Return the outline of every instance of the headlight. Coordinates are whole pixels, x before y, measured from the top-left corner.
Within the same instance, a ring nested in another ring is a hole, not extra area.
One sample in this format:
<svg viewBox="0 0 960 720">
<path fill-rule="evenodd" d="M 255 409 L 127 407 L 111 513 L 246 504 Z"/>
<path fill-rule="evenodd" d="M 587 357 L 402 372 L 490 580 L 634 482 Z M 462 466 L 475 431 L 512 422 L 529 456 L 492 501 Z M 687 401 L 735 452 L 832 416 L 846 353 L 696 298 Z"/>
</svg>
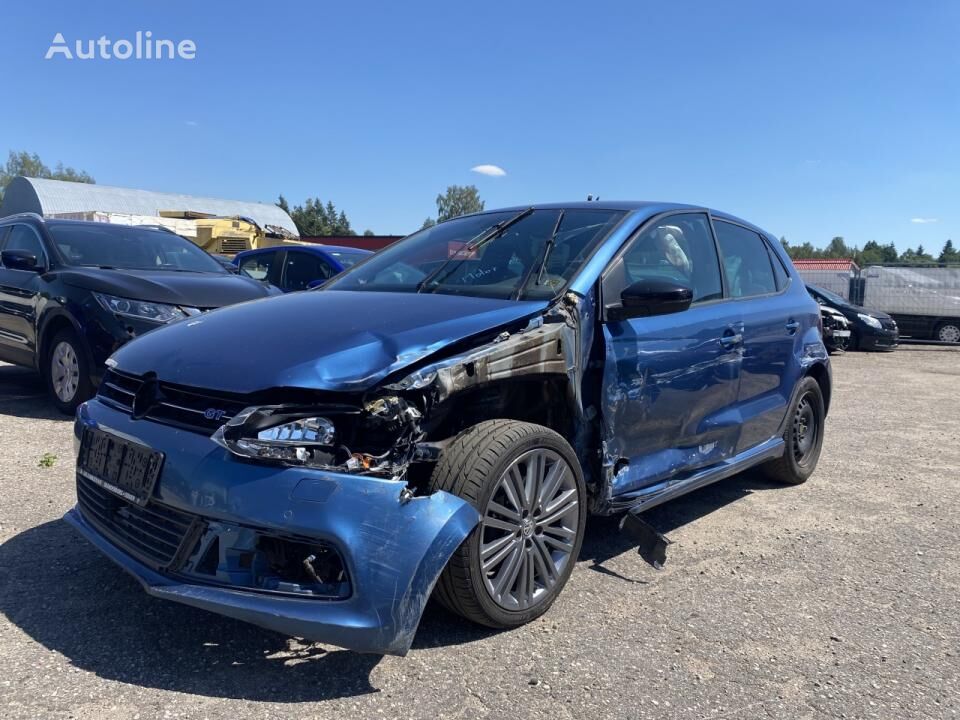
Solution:
<svg viewBox="0 0 960 720">
<path fill-rule="evenodd" d="M 119 315 L 161 323 L 165 323 L 180 319 L 200 312 L 192 308 L 183 308 L 173 305 L 143 301 L 93 292 L 94 296 L 104 309 Z"/>
<path fill-rule="evenodd" d="M 864 314 L 858 314 L 859 319 L 868 325 L 876 329 L 881 329 L 882 327 L 881 323 L 878 319 L 868 315 Z"/>
<path fill-rule="evenodd" d="M 336 436 L 334 422 L 323 416 L 310 416 L 278 406 L 250 407 L 236 415 L 214 433 L 211 439 L 237 456 L 305 465 L 329 465 L 334 461 Z"/>
</svg>

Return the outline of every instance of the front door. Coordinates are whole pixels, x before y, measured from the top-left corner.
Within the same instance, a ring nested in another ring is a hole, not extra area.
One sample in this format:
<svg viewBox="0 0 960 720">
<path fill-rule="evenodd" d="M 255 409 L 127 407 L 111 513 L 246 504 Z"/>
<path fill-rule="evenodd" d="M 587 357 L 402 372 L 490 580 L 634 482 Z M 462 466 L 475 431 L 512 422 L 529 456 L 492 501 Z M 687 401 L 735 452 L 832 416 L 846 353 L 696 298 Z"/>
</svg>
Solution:
<svg viewBox="0 0 960 720">
<path fill-rule="evenodd" d="M 644 227 L 606 271 L 602 282 L 604 303 L 616 302 L 623 288 L 646 278 L 666 278 L 692 288 L 694 302 L 688 310 L 673 314 L 606 322 L 603 329 L 605 356 L 602 405 L 607 457 L 619 458 L 612 488 L 614 496 L 680 477 L 689 471 L 718 462 L 733 455 L 739 430 L 735 408 L 740 380 L 743 325 L 732 304 L 724 302 L 719 260 L 708 216 L 699 212 L 665 216 Z"/>
<path fill-rule="evenodd" d="M 36 319 L 42 281 L 38 272 L 9 268 L 0 266 L 0 357 L 11 362 L 26 365 L 33 365 L 36 348 Z M 46 264 L 46 258 L 40 240 L 32 228 L 26 225 L 18 224 L 11 227 L 3 250 L 23 250 L 33 253 L 42 267 Z"/>
</svg>

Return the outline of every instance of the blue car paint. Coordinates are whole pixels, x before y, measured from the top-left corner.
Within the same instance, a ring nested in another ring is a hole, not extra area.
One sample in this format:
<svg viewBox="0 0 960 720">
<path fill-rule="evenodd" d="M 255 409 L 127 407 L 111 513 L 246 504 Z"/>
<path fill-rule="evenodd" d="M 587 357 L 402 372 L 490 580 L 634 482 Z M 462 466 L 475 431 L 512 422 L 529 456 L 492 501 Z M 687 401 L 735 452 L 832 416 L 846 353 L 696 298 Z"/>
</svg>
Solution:
<svg viewBox="0 0 960 720">
<path fill-rule="evenodd" d="M 246 304 L 238 315 L 228 308 L 171 324 L 161 339 L 154 333 L 120 349 L 114 358 L 122 369 L 139 375 L 151 371 L 167 381 L 235 393 L 252 393 L 267 388 L 288 387 L 330 391 L 364 391 L 392 374 L 455 343 L 522 321 L 544 311 L 547 301 L 522 302 L 464 296 L 441 296 L 426 294 L 357 292 L 328 290 L 286 294 L 266 303 Z M 322 318 L 313 331 L 305 318 Z M 256 358 L 256 372 L 252 372 L 251 358 Z"/>
<path fill-rule="evenodd" d="M 187 582 L 161 575 L 111 545 L 74 508 L 67 516 L 68 521 L 123 568 L 137 578 L 151 594 L 207 609 L 281 632 L 340 645 L 360 651 L 406 654 L 434 584 L 450 556 L 479 520 L 475 508 L 445 491 L 401 502 L 402 482 L 298 468 L 282 468 L 239 461 L 207 437 L 162 425 L 137 421 L 94 400 L 81 406 L 74 427 L 78 440 L 84 427 L 104 426 L 117 434 L 133 437 L 167 453 L 156 496 L 163 504 L 210 519 L 247 525 L 288 535 L 307 535 L 331 542 L 342 552 L 352 584 L 352 596 L 342 601 L 274 597 Z"/>
<path fill-rule="evenodd" d="M 575 418 L 576 436 L 570 439 L 585 468 L 600 455 L 594 512 L 649 507 L 782 454 L 785 413 L 798 378 L 819 366 L 829 382 L 829 361 L 818 332 L 819 311 L 775 239 L 761 231 L 789 271 L 791 285 L 778 295 L 707 303 L 675 315 L 601 323 L 597 285 L 601 274 L 626 241 L 648 221 L 664 213 L 705 209 L 682 205 L 621 203 L 605 205 L 629 211 L 555 302 L 497 300 L 451 295 L 324 291 L 288 295 L 184 320 L 123 347 L 114 357 L 120 369 L 135 374 L 154 372 L 165 381 L 235 393 L 252 393 L 278 388 L 352 392 L 383 388 L 431 388 L 446 397 L 482 377 L 493 379 L 530 372 L 563 374 L 570 380 L 569 410 Z M 96 399 L 81 407 L 76 428 L 99 425 L 128 434 L 168 453 L 157 490 L 159 500 L 191 513 L 334 541 L 343 552 L 356 590 L 347 601 L 284 599 L 181 582 L 153 572 L 104 541 L 75 510 L 67 518 L 156 595 L 196 605 L 274 629 L 364 651 L 404 653 L 409 646 L 427 596 L 454 548 L 469 534 L 479 518 L 473 507 L 443 492 L 401 503 L 402 481 L 373 480 L 350 474 L 265 466 L 239 461 L 206 437 L 131 418 Z M 719 339 L 729 329 L 746 338 L 740 348 L 726 348 Z M 583 385 L 588 368 L 603 365 L 591 397 Z M 522 367 L 510 361 L 515 348 L 537 360 Z M 304 318 L 324 318 L 315 332 Z M 784 318 L 798 323 L 793 333 L 785 327 Z M 589 446 L 596 427 L 600 448 Z"/>
</svg>

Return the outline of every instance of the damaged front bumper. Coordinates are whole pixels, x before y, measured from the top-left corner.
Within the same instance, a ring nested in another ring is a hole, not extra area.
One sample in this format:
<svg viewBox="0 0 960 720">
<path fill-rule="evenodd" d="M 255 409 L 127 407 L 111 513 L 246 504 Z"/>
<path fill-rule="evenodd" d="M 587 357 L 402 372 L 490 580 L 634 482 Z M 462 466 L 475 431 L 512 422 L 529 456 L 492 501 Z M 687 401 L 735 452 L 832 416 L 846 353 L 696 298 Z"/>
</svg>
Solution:
<svg viewBox="0 0 960 720">
<path fill-rule="evenodd" d="M 195 606 L 283 633 L 363 652 L 406 654 L 434 584 L 452 554 L 479 521 L 475 508 L 445 491 L 412 498 L 401 481 L 297 467 L 280 467 L 239 460 L 206 436 L 131 417 L 94 399 L 80 407 L 74 429 L 79 442 L 85 428 L 99 428 L 165 453 L 159 479 L 148 502 L 142 508 L 115 496 L 78 473 L 78 504 L 64 518 L 113 561 L 137 578 L 149 594 Z M 305 568 L 310 577 L 295 576 L 299 567 Z M 333 558 L 321 567 L 315 556 Z"/>
</svg>

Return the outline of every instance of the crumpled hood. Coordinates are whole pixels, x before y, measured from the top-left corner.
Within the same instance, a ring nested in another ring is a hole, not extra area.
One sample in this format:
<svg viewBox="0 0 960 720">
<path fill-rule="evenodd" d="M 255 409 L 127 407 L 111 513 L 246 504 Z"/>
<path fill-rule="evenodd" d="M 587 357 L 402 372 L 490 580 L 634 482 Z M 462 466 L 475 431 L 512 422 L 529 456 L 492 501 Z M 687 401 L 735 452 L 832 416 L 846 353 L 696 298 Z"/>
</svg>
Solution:
<svg viewBox="0 0 960 720">
<path fill-rule="evenodd" d="M 217 308 L 274 294 L 265 284 L 251 278 L 227 273 L 202 273 L 167 271 L 114 270 L 95 268 L 67 269 L 60 271 L 61 280 L 66 284 L 98 292 L 145 301 L 201 308 Z"/>
<path fill-rule="evenodd" d="M 448 345 L 542 312 L 549 304 L 544 301 L 515 301 L 450 295 L 327 290 L 296 293 L 226 308 L 171 324 L 147 334 L 125 345 L 113 356 L 119 370 L 136 374 L 155 372 L 160 380 L 201 388 L 237 393 L 250 393 L 276 387 L 293 387 L 334 391 L 359 391 L 368 389 L 392 373 L 429 356 Z"/>
</svg>

